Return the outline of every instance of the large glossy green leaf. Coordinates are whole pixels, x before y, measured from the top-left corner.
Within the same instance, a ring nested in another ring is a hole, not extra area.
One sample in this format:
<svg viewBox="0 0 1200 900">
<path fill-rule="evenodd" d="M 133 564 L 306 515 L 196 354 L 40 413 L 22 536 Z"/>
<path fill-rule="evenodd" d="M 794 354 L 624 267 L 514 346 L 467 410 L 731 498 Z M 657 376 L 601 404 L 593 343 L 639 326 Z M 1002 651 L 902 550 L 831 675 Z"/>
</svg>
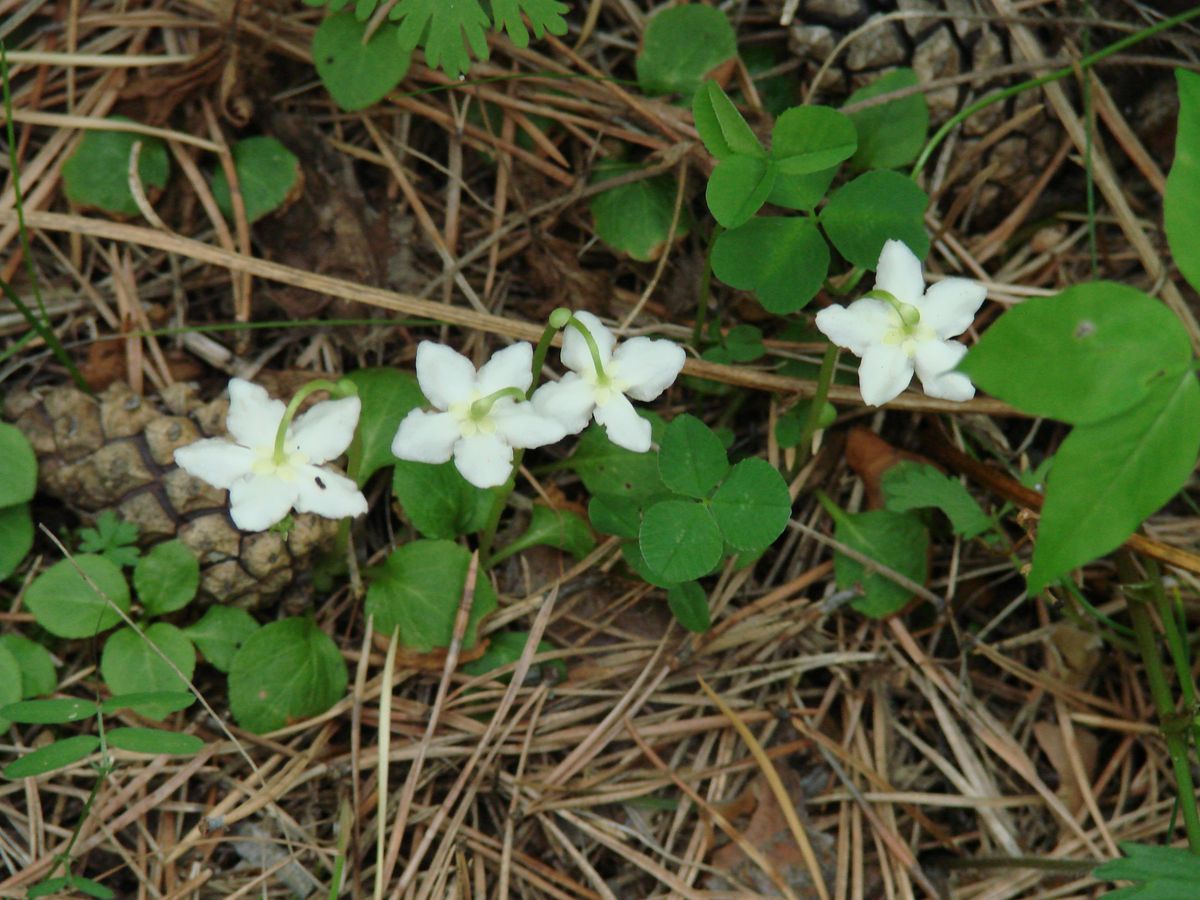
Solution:
<svg viewBox="0 0 1200 900">
<path fill-rule="evenodd" d="M 1173 258 L 1180 271 L 1195 290 L 1200 291 L 1200 188 L 1200 74 L 1180 68 L 1176 70 L 1180 108 L 1177 127 L 1174 162 L 1167 180 L 1167 188 L 1164 198 L 1164 219 L 1166 234 Z"/>
<path fill-rule="evenodd" d="M 1180 490 L 1194 468 L 1200 447 L 1200 385 L 1190 371 L 1155 386 L 1142 402 L 1120 414 L 1097 423 L 1076 426 L 1056 453 L 1048 481 L 1028 585 L 1031 593 L 1041 589 L 1053 579 L 1120 546 L 1140 524 Z"/>
<path fill-rule="evenodd" d="M 960 365 L 979 387 L 1027 412 L 1079 424 L 1100 421 L 1140 402 L 1156 386 L 1186 370 L 1192 357 L 1187 331 L 1162 303 L 1129 286 L 1112 282 L 1095 282 L 1074 286 L 1052 297 L 1030 299 L 1004 313 L 986 332 Z"/>
</svg>

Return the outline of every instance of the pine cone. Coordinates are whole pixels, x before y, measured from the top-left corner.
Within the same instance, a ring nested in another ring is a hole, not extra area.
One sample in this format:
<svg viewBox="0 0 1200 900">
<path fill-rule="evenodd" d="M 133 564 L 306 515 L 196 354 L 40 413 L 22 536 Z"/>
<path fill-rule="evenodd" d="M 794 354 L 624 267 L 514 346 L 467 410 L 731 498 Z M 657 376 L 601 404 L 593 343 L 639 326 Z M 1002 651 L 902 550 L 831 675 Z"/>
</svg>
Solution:
<svg viewBox="0 0 1200 900">
<path fill-rule="evenodd" d="M 107 509 L 140 528 L 140 543 L 148 546 L 176 536 L 199 557 L 202 572 L 200 596 L 252 608 L 282 590 L 306 567 L 314 553 L 329 544 L 337 532 L 337 523 L 311 514 L 297 514 L 286 540 L 277 532 L 248 533 L 237 530 L 229 516 L 226 490 L 217 489 L 179 469 L 172 460 L 175 449 L 205 437 L 224 435 L 228 398 L 203 403 L 192 385 L 177 383 L 163 391 L 159 403 L 135 394 L 119 381 L 94 398 L 70 386 L 14 392 L 5 401 L 5 414 L 31 441 L 39 460 L 39 488 L 90 520 Z"/>
</svg>

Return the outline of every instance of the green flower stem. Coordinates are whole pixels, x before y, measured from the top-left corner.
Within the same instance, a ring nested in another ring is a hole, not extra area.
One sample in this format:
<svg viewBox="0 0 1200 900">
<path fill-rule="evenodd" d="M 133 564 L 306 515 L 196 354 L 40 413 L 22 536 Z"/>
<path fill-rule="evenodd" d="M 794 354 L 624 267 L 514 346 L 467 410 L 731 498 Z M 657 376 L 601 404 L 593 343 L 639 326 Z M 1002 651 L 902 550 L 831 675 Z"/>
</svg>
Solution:
<svg viewBox="0 0 1200 900">
<path fill-rule="evenodd" d="M 600 356 L 599 349 L 594 337 L 585 325 L 573 315 L 568 322 L 566 327 L 571 327 L 581 334 L 587 344 L 593 363 L 597 378 L 597 382 L 603 384 L 606 378 Z"/>
<path fill-rule="evenodd" d="M 490 412 L 495 403 L 504 398 L 509 397 L 521 402 L 526 399 L 526 392 L 514 386 L 510 386 L 498 390 L 473 402 L 470 408 L 470 415 L 472 419 L 479 420 L 485 418 Z"/>
<path fill-rule="evenodd" d="M 286 408 L 278 427 L 274 447 L 274 459 L 277 464 L 282 464 L 286 458 L 284 447 L 287 433 L 300 406 L 306 398 L 316 391 L 325 390 L 337 398 L 352 396 L 358 391 L 352 382 L 345 380 L 334 382 L 323 379 L 318 379 L 306 384 L 297 391 Z"/>
<path fill-rule="evenodd" d="M 1188 733 L 1194 711 L 1189 707 L 1183 715 L 1179 713 L 1169 687 L 1158 644 L 1149 612 L 1145 586 L 1129 553 L 1123 552 L 1118 555 L 1118 568 L 1127 600 L 1127 606 L 1145 669 L 1148 682 L 1177 782 L 1178 800 L 1190 849 L 1193 853 L 1200 854 L 1200 818 L 1191 771 Z M 1173 615 L 1164 616 L 1164 628 L 1168 630 L 1168 644 L 1170 632 L 1176 629 Z M 1191 676 L 1189 671 L 1185 680 L 1190 681 Z"/>
<path fill-rule="evenodd" d="M 1200 16 L 1200 5 L 1190 10 L 1159 22 L 1154 25 L 1119 40 L 1096 52 L 1086 55 L 1074 63 L 1037 78 L 1032 78 L 983 98 L 965 108 L 942 125 L 929 140 L 914 164 L 911 174 L 914 180 L 924 167 L 936 149 L 955 127 L 977 112 L 989 106 L 1025 91 L 1074 75 L 1077 71 L 1086 70 L 1105 59 L 1156 34 Z"/>
<path fill-rule="evenodd" d="M 798 447 L 798 463 L 802 465 L 811 451 L 812 440 L 817 430 L 822 412 L 827 400 L 830 387 L 832 383 L 840 348 L 831 343 L 826 349 L 818 374 L 817 384 L 803 426 Z"/>
<path fill-rule="evenodd" d="M 708 311 L 708 304 L 711 294 L 711 282 L 712 274 L 711 259 L 716 240 L 725 230 L 721 225 L 716 224 L 711 233 L 705 253 L 705 262 L 699 294 L 698 303 L 693 332 L 693 345 L 699 350 L 702 346 Z"/>
<path fill-rule="evenodd" d="M 484 528 L 480 531 L 479 550 L 479 571 L 485 571 L 493 565 L 492 550 L 501 517 L 515 486 L 515 481 L 523 459 L 524 449 L 517 449 L 514 453 L 512 473 L 507 481 L 496 491 L 491 510 Z"/>
<path fill-rule="evenodd" d="M 525 399 L 530 399 L 539 384 L 541 371 L 554 336 L 570 319 L 571 315 L 570 311 L 564 308 L 559 308 L 553 312 L 534 350 L 531 368 L 532 377 L 529 389 L 525 394 Z M 566 313 L 565 322 L 559 313 Z"/>
<path fill-rule="evenodd" d="M 899 301 L 891 292 L 876 288 L 866 294 L 865 297 L 880 300 L 889 304 L 895 311 L 906 328 L 911 329 L 920 323 L 920 312 L 918 308 L 910 304 Z"/>
</svg>

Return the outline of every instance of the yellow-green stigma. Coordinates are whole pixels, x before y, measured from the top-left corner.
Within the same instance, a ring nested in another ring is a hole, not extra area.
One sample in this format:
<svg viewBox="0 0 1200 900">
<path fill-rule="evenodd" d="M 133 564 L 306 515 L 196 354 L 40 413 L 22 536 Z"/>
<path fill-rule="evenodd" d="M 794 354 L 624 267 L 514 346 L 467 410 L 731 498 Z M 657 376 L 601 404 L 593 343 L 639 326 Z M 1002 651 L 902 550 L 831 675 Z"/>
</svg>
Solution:
<svg viewBox="0 0 1200 900">
<path fill-rule="evenodd" d="M 276 453 L 274 449 L 262 447 L 255 450 L 255 459 L 251 467 L 253 473 L 260 475 L 273 475 L 285 481 L 292 481 L 298 477 L 300 468 L 309 462 L 307 456 L 298 450 L 288 452 Z"/>
</svg>

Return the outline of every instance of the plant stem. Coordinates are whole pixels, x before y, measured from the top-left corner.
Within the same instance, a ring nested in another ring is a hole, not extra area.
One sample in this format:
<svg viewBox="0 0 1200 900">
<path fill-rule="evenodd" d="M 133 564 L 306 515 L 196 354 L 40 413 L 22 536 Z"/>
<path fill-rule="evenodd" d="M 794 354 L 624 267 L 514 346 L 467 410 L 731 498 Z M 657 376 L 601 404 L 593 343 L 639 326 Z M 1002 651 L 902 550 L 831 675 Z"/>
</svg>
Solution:
<svg viewBox="0 0 1200 900">
<path fill-rule="evenodd" d="M 702 350 L 704 333 L 707 320 L 708 305 L 711 294 L 711 280 L 712 276 L 711 259 L 716 240 L 724 230 L 722 226 L 715 224 L 705 251 L 705 263 L 703 271 L 693 332 L 693 344 L 697 351 Z"/>
<path fill-rule="evenodd" d="M 284 447 L 287 433 L 302 402 L 313 393 L 319 390 L 325 390 L 335 397 L 348 396 L 347 390 L 342 383 L 336 383 L 323 379 L 318 379 L 304 385 L 294 395 L 286 408 L 277 430 L 274 448 L 274 459 L 278 464 L 284 460 Z M 350 381 L 344 384 L 353 386 Z"/>
<path fill-rule="evenodd" d="M 487 521 L 480 533 L 479 550 L 479 571 L 486 571 L 492 564 L 492 550 L 500 519 L 510 497 L 515 487 L 516 478 L 523 458 L 524 450 L 518 449 L 514 451 L 513 468 L 509 478 L 500 488 L 496 489 L 493 504 Z"/>
<path fill-rule="evenodd" d="M 934 151 L 953 129 L 975 113 L 989 106 L 1020 93 L 1069 76 L 1080 70 L 1085 71 L 1097 63 L 1162 31 L 1200 16 L 1200 5 L 1192 9 L 1161 21 L 1150 27 L 1121 39 L 1094 53 L 1086 55 L 1074 63 L 1056 70 L 1046 75 L 1024 81 L 1018 84 L 996 92 L 970 105 L 949 119 L 929 140 L 914 164 L 911 175 L 914 179 L 928 162 Z"/>
<path fill-rule="evenodd" d="M 798 446 L 798 462 L 801 466 L 811 452 L 812 439 L 818 428 L 821 414 L 827 401 L 830 386 L 831 386 L 840 349 L 832 343 L 826 348 L 819 372 L 815 391 L 806 415 Z"/>
<path fill-rule="evenodd" d="M 1180 715 L 1169 687 L 1145 596 L 1146 587 L 1137 570 L 1131 554 L 1122 551 L 1118 556 L 1118 567 L 1127 602 L 1127 606 L 1145 669 L 1147 679 L 1177 782 L 1178 800 L 1190 849 L 1193 853 L 1200 854 L 1200 821 L 1190 763 L 1188 732 L 1193 714 L 1190 708 Z M 1174 630 L 1173 616 L 1164 621 L 1164 628 Z"/>
</svg>

